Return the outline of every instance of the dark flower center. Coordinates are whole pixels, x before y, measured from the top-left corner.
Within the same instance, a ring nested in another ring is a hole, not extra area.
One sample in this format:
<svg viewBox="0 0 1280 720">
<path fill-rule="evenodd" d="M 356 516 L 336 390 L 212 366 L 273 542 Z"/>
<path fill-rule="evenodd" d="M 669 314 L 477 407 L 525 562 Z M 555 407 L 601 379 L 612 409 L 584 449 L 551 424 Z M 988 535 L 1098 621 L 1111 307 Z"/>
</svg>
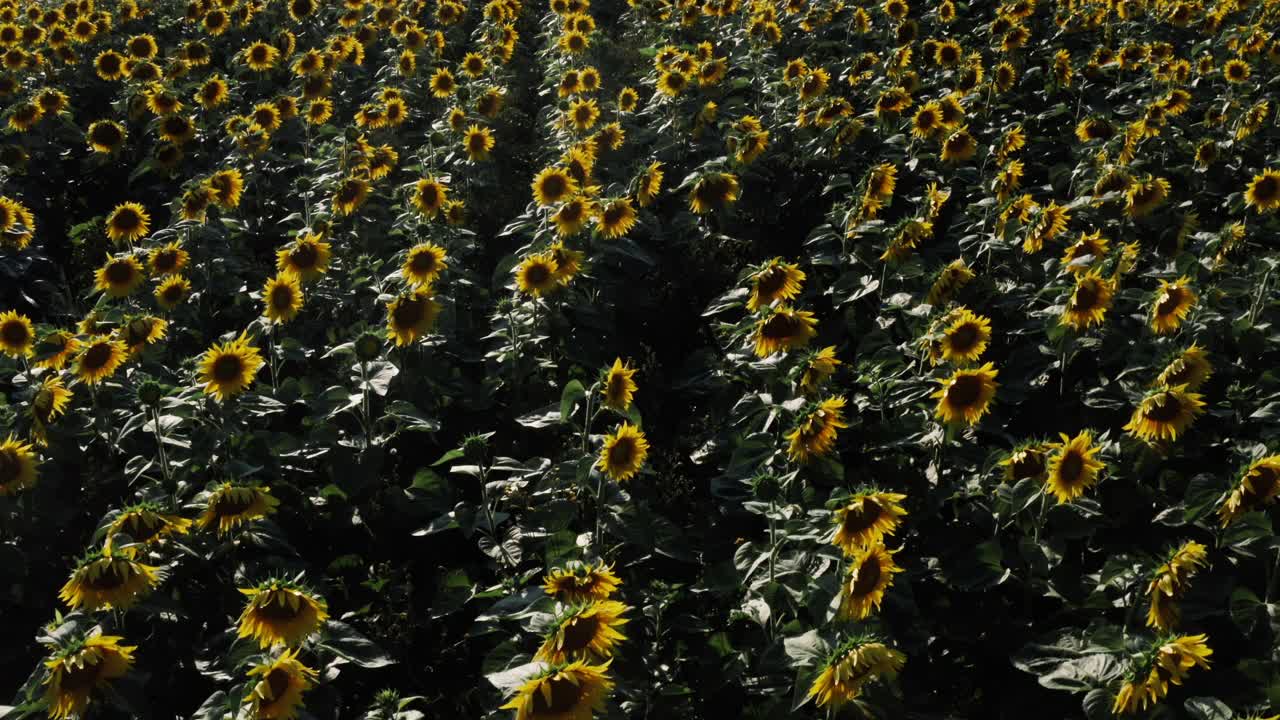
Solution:
<svg viewBox="0 0 1280 720">
<path fill-rule="evenodd" d="M 1011 470 L 1014 480 L 1020 480 L 1025 478 L 1039 476 L 1044 470 L 1043 457 L 1038 453 L 1023 451 L 1016 456 L 1012 461 L 1010 465 Z"/>
<path fill-rule="evenodd" d="M 1176 287 L 1168 287 L 1157 305 L 1155 309 L 1157 315 L 1162 316 L 1173 314 L 1180 306 L 1183 294 L 1181 289 Z"/>
<path fill-rule="evenodd" d="M 1059 478 L 1062 483 L 1066 485 L 1073 485 L 1083 480 L 1084 460 L 1080 453 L 1074 450 L 1069 450 L 1063 457 L 1059 465 Z"/>
<path fill-rule="evenodd" d="M 104 123 L 95 126 L 91 132 L 91 141 L 96 144 L 110 147 L 118 144 L 122 141 L 122 136 L 119 128 L 113 124 Z"/>
<path fill-rule="evenodd" d="M 525 279 L 528 284 L 534 287 L 540 287 L 551 281 L 552 273 L 547 265 L 540 263 L 534 263 L 527 267 L 525 274 Z"/>
<path fill-rule="evenodd" d="M 25 325 L 20 322 L 12 321 L 0 326 L 0 338 L 2 338 L 5 345 L 12 347 L 25 345 L 28 341 L 30 337 Z"/>
<path fill-rule="evenodd" d="M 973 349 L 978 343 L 980 336 L 979 326 L 974 323 L 965 323 L 951 332 L 947 338 L 952 350 L 958 353 L 966 353 Z"/>
<path fill-rule="evenodd" d="M 772 267 L 757 276 L 756 289 L 759 296 L 762 300 L 769 301 L 776 297 L 777 293 L 783 289 L 788 278 L 788 273 L 784 268 Z"/>
<path fill-rule="evenodd" d="M 288 601 L 283 604 L 279 602 L 275 594 L 271 594 L 266 602 L 255 609 L 258 614 L 271 620 L 282 621 L 292 620 L 301 614 L 303 607 L 303 601 L 300 601 L 298 606 L 295 610 Z"/>
<path fill-rule="evenodd" d="M 272 289 L 271 302 L 274 308 L 278 310 L 286 310 L 291 308 L 294 300 L 294 296 L 292 288 L 287 285 L 278 285 Z"/>
<path fill-rule="evenodd" d="M 96 590 L 110 590 L 123 586 L 128 578 L 128 571 L 122 563 L 111 562 L 96 576 L 87 581 L 87 585 Z"/>
<path fill-rule="evenodd" d="M 545 685 L 550 688 L 550 700 L 546 700 L 546 694 L 540 691 L 533 692 L 532 716 L 551 715 L 566 713 L 575 707 L 584 693 L 583 687 L 564 677 L 557 676 L 545 681 Z"/>
<path fill-rule="evenodd" d="M 81 364 L 84 369 L 92 371 L 105 367 L 113 355 L 111 346 L 106 343 L 100 342 L 89 347 L 85 352 L 81 359 Z"/>
<path fill-rule="evenodd" d="M 269 672 L 266 679 L 271 691 L 273 700 L 278 700 L 286 693 L 290 686 L 291 682 L 290 674 L 282 668 L 277 668 Z"/>
<path fill-rule="evenodd" d="M 1272 176 L 1265 176 L 1253 185 L 1253 194 L 1258 200 L 1265 201 L 1269 201 L 1274 199 L 1280 195 L 1280 179 Z"/>
<path fill-rule="evenodd" d="M 105 668 L 104 664 L 98 659 L 85 657 L 83 665 L 73 668 L 64 670 L 61 678 L 60 687 L 63 692 L 69 694 L 87 693 L 96 685 Z"/>
<path fill-rule="evenodd" d="M 845 514 L 841 528 L 848 534 L 855 535 L 872 527 L 882 514 L 882 508 L 874 499 L 864 498 L 862 502 L 852 505 Z"/>
<path fill-rule="evenodd" d="M 138 228 L 141 223 L 141 219 L 137 212 L 130 208 L 126 208 L 117 212 L 114 218 L 113 224 L 116 229 L 123 232 L 129 232 Z"/>
<path fill-rule="evenodd" d="M 864 596 L 875 590 L 882 576 L 882 572 L 879 561 L 875 555 L 870 555 L 858 567 L 855 579 L 850 588 L 850 594 L 854 596 Z"/>
<path fill-rule="evenodd" d="M 1151 406 L 1144 413 L 1147 419 L 1159 423 L 1167 423 L 1176 419 L 1181 415 L 1182 403 L 1175 395 L 1166 392 L 1155 398 Z"/>
<path fill-rule="evenodd" d="M 239 356 L 232 354 L 223 354 L 216 359 L 213 365 L 212 372 L 213 379 L 217 382 L 222 383 L 229 383 L 239 378 L 243 368 L 243 363 Z"/>
<path fill-rule="evenodd" d="M 392 314 L 394 324 L 398 328 L 412 328 L 418 326 L 425 317 L 425 303 L 418 299 L 403 299 L 396 307 Z"/>
<path fill-rule="evenodd" d="M 553 201 L 562 197 L 568 187 L 564 177 L 558 174 L 553 174 L 544 177 L 541 188 L 542 194 L 548 199 Z"/>
<path fill-rule="evenodd" d="M 238 492 L 234 494 L 223 494 L 218 496 L 213 500 L 211 508 L 213 516 L 220 518 L 234 517 L 243 513 L 252 506 L 255 496 L 253 492 Z"/>
<path fill-rule="evenodd" d="M 974 375 L 962 375 L 954 380 L 948 387 L 945 398 L 948 404 L 961 408 L 967 408 L 975 405 L 982 395 L 983 383 L 981 377 Z"/>
<path fill-rule="evenodd" d="M 628 467 L 632 462 L 636 452 L 636 448 L 634 440 L 629 437 L 622 437 L 617 439 L 610 449 L 608 460 L 608 465 L 616 467 Z"/>
<path fill-rule="evenodd" d="M 1090 310 L 1095 307 L 1099 300 L 1100 296 L 1093 282 L 1087 282 L 1078 285 L 1071 301 L 1072 309 L 1078 312 L 1084 312 Z"/>
<path fill-rule="evenodd" d="M 121 527 L 130 537 L 139 542 L 144 542 L 157 535 L 166 523 L 158 517 L 149 522 L 144 514 L 138 513 L 127 517 Z"/>
<path fill-rule="evenodd" d="M 601 622 L 597 614 L 583 617 L 576 617 L 568 620 L 563 630 L 563 650 L 568 653 L 578 653 L 587 648 L 596 635 Z"/>
<path fill-rule="evenodd" d="M 18 479 L 22 466 L 21 461 L 12 450 L 0 451 L 0 487 L 6 486 L 10 483 Z"/>
</svg>

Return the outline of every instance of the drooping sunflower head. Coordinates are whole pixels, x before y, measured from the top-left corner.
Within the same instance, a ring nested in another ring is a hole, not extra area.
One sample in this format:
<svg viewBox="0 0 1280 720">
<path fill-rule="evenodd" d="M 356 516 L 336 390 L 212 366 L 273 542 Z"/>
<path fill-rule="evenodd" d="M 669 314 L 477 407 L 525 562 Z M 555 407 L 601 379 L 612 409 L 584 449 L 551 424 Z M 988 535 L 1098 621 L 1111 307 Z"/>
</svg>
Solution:
<svg viewBox="0 0 1280 720">
<path fill-rule="evenodd" d="M 516 710 L 515 720 L 587 720 L 596 712 L 603 708 L 604 700 L 613 684 L 607 673 L 610 660 L 598 665 L 589 665 L 586 660 L 578 660 L 566 665 L 554 665 L 540 672 L 522 685 L 511 700 L 501 708 Z"/>
<path fill-rule="evenodd" d="M 965 308 L 960 308 L 950 314 L 950 322 L 944 331 L 940 342 L 942 358 L 961 366 L 971 364 L 977 361 L 985 351 L 991 338 L 990 320 L 984 316 L 978 315 Z"/>
<path fill-rule="evenodd" d="M 793 309 L 785 305 L 781 305 L 767 309 L 755 324 L 753 344 L 756 355 L 763 358 L 781 352 L 803 347 L 816 335 L 817 319 L 812 312 Z"/>
<path fill-rule="evenodd" d="M 1175 440 L 1188 429 L 1197 417 L 1204 412 L 1204 403 L 1200 394 L 1189 392 L 1185 384 L 1171 387 L 1160 387 L 1147 394 L 1137 407 L 1124 428 L 1130 435 L 1149 443 Z"/>
<path fill-rule="evenodd" d="M 995 381 L 998 372 L 990 361 L 975 369 L 958 369 L 950 377 L 940 381 L 942 387 L 930 396 L 938 399 L 935 415 L 946 423 L 970 426 L 976 424 L 987 411 L 994 398 L 998 385 Z"/>
<path fill-rule="evenodd" d="M 70 608 L 91 611 L 102 609 L 127 609 L 140 599 L 154 590 L 163 577 L 159 568 L 143 564 L 125 555 L 113 555 L 100 551 L 91 554 L 82 559 L 60 591 L 59 596 Z"/>
<path fill-rule="evenodd" d="M 810 395 L 817 391 L 821 384 L 835 373 L 837 368 L 842 362 L 836 355 L 836 348 L 832 346 L 827 346 L 811 354 L 804 364 L 799 383 L 800 390 L 806 395 Z"/>
<path fill-rule="evenodd" d="M 518 290 L 523 293 L 536 298 L 560 286 L 557 279 L 558 264 L 550 254 L 544 253 L 529 256 L 514 269 Z"/>
<path fill-rule="evenodd" d="M 1092 434 L 1086 430 L 1071 438 L 1063 433 L 1061 443 L 1050 444 L 1051 451 L 1046 468 L 1046 489 L 1056 497 L 1059 503 L 1069 502 L 1083 495 L 1086 490 L 1097 482 L 1099 472 L 1105 467 L 1103 462 L 1096 458 L 1101 448 L 1093 444 Z"/>
<path fill-rule="evenodd" d="M 1227 497 L 1218 511 L 1223 527 L 1228 526 L 1246 512 L 1260 510 L 1280 497 L 1280 454 L 1263 458 L 1251 464 L 1243 474 L 1240 480 Z"/>
<path fill-rule="evenodd" d="M 32 445 L 21 441 L 10 435 L 0 446 L 0 496 L 14 495 L 33 486 L 38 478 L 39 461 Z"/>
<path fill-rule="evenodd" d="M 264 649 L 276 644 L 294 647 L 319 630 L 328 616 L 327 605 L 324 598 L 292 582 L 283 580 L 270 580 L 251 588 L 243 588 L 239 591 L 249 598 L 239 620 L 238 636 L 242 638 L 252 638 Z"/>
<path fill-rule="evenodd" d="M 999 464 L 1004 468 L 1004 480 L 1011 482 L 1017 482 L 1027 478 L 1040 479 L 1046 475 L 1048 453 L 1051 448 L 1048 443 L 1032 441 L 1023 443 L 1014 448 Z"/>
<path fill-rule="evenodd" d="M 1100 230 L 1087 234 L 1082 234 L 1076 242 L 1068 246 L 1061 259 L 1061 264 L 1066 271 L 1078 276 L 1088 272 L 1091 266 L 1095 264 L 1107 254 L 1109 247 L 1109 240 L 1101 235 Z"/>
<path fill-rule="evenodd" d="M 244 187 L 243 177 L 238 169 L 228 169 L 219 171 L 208 178 L 207 186 L 212 192 L 211 201 L 225 209 L 234 209 L 239 205 Z"/>
<path fill-rule="evenodd" d="M 752 291 L 747 303 L 747 309 L 752 312 L 764 306 L 771 305 L 776 302 L 793 300 L 801 291 L 805 275 L 797 265 L 785 262 L 779 257 L 769 261 L 751 276 Z"/>
<path fill-rule="evenodd" d="M 81 381 L 91 385 L 95 385 L 113 374 L 127 358 L 127 349 L 120 340 L 108 335 L 98 335 L 83 342 L 75 363 L 75 374 Z"/>
<path fill-rule="evenodd" d="M 637 426 L 625 421 L 615 432 L 606 436 L 595 467 L 614 481 L 625 481 L 636 475 L 644 464 L 648 454 L 649 444 L 643 432 Z"/>
<path fill-rule="evenodd" d="M 639 179 L 636 194 L 637 203 L 642 207 L 646 207 L 652 203 L 660 191 L 664 176 L 663 163 L 656 161 L 649 165 Z"/>
<path fill-rule="evenodd" d="M 1101 324 L 1110 306 L 1115 289 L 1111 281 L 1104 278 L 1095 270 L 1088 272 L 1077 278 L 1076 285 L 1066 304 L 1060 319 L 1060 323 L 1076 330 L 1083 330 L 1095 324 Z"/>
<path fill-rule="evenodd" d="M 616 358 L 612 366 L 604 372 L 601 381 L 601 392 L 604 406 L 625 413 L 630 407 L 637 385 L 633 378 L 637 370 L 624 363 L 620 358 Z"/>
<path fill-rule="evenodd" d="M 535 660 L 556 664 L 578 659 L 587 660 L 601 660 L 612 656 L 616 645 L 627 638 L 618 629 L 629 621 L 622 616 L 630 609 L 621 602 L 610 600 L 595 600 L 567 607 L 556 620 L 555 626 L 544 636 L 543 643 L 535 655 Z"/>
<path fill-rule="evenodd" d="M 1131 217 L 1141 217 L 1147 215 L 1164 202 L 1168 196 L 1171 184 L 1165 179 L 1149 175 L 1141 179 L 1135 179 L 1130 183 L 1126 192 L 1126 213 Z"/>
<path fill-rule="evenodd" d="M 252 710 L 252 717 L 264 720 L 293 720 L 304 706 L 303 696 L 314 684 L 319 672 L 297 661 L 298 650 L 284 650 L 276 659 L 255 665 L 248 674 L 253 686 L 243 700 Z"/>
<path fill-rule="evenodd" d="M 215 530 L 221 535 L 255 519 L 264 517 L 275 512 L 280 501 L 269 494 L 269 487 L 237 485 L 230 482 L 224 482 L 206 494 L 204 509 L 196 520 L 197 526 L 205 530 Z"/>
<path fill-rule="evenodd" d="M 886 591 L 892 584 L 894 575 L 903 570 L 894 563 L 893 554 L 881 542 L 851 553 L 849 567 L 842 581 L 838 616 L 847 620 L 863 620 L 879 608 Z"/>
<path fill-rule="evenodd" d="M 298 314 L 304 301 L 299 275 L 285 272 L 267 280 L 262 293 L 264 308 L 263 315 L 273 323 L 282 324 L 294 319 Z"/>
<path fill-rule="evenodd" d="M 860 635 L 846 640 L 826 659 L 818 676 L 810 687 L 808 697 L 815 698 L 819 707 L 829 706 L 836 710 L 859 697 L 867 683 L 895 677 L 905 663 L 907 657 L 899 651 L 889 648 L 873 637 Z"/>
<path fill-rule="evenodd" d="M 833 396 L 811 406 L 802 413 L 793 429 L 787 434 L 789 458 L 797 463 L 806 464 L 816 457 L 828 455 L 834 449 L 838 430 L 849 427 L 843 411 L 848 402 L 841 396 Z"/>
<path fill-rule="evenodd" d="M 739 183 L 737 178 L 734 174 L 720 172 L 706 174 L 696 181 L 689 195 L 689 206 L 693 213 L 702 214 L 727 207 L 737 201 L 739 193 Z"/>
<path fill-rule="evenodd" d="M 148 346 L 155 343 L 165 336 L 168 326 L 168 322 L 160 318 L 148 315 L 127 318 L 117 330 L 117 335 L 132 356 L 141 352 Z"/>
<path fill-rule="evenodd" d="M 1156 385 L 1167 386 L 1185 385 L 1188 391 L 1194 391 L 1198 389 L 1211 377 L 1213 370 L 1207 352 L 1195 343 L 1179 353 L 1169 361 L 1156 380 Z"/>
<path fill-rule="evenodd" d="M 903 494 L 872 490 L 865 490 L 853 496 L 833 513 L 836 529 L 832 543 L 841 548 L 846 555 L 853 555 L 863 549 L 881 542 L 884 537 L 893 534 L 900 525 L 907 512 L 900 504 L 907 496 Z"/>
<path fill-rule="evenodd" d="M 110 153 L 122 147 L 127 137 L 127 132 L 121 124 L 108 120 L 92 122 L 86 132 L 86 140 L 92 150 L 99 153 Z"/>
<path fill-rule="evenodd" d="M 395 341 L 397 346 L 407 346 L 430 331 L 442 308 L 426 290 L 413 290 L 400 295 L 387 304 L 387 338 Z"/>
<path fill-rule="evenodd" d="M 147 545 L 153 545 L 161 542 L 167 538 L 187 534 L 193 522 L 176 514 L 167 513 L 157 504 L 150 502 L 141 502 L 125 508 L 109 525 L 106 532 L 107 538 L 106 547 L 110 548 L 125 539 L 132 543 L 141 543 Z"/>
<path fill-rule="evenodd" d="M 568 237 L 576 234 L 581 231 L 588 221 L 595 216 L 595 203 L 582 196 L 578 196 L 570 199 L 562 204 L 552 218 L 555 225 L 557 234 L 561 237 Z"/>
<path fill-rule="evenodd" d="M 544 578 L 544 591 L 549 595 L 566 604 L 575 604 L 595 600 L 607 600 L 621 584 L 621 580 L 613 573 L 612 566 L 607 566 L 602 563 L 597 564 L 583 563 L 574 561 L 564 567 L 551 570 Z"/>
<path fill-rule="evenodd" d="M 975 155 L 977 148 L 977 141 L 969 131 L 967 126 L 963 126 L 956 129 L 943 141 L 941 157 L 944 162 L 955 163 L 967 161 Z"/>
<path fill-rule="evenodd" d="M 0 314 L 0 350 L 11 357 L 27 357 L 32 355 L 35 342 L 34 328 L 29 318 L 12 310 Z"/>
<path fill-rule="evenodd" d="M 92 693 L 97 689 L 107 686 L 110 681 L 126 674 L 132 665 L 135 646 L 120 645 L 121 636 L 96 635 L 69 643 L 44 663 L 47 673 L 44 698 L 48 706 L 50 719 L 57 720 L 82 716 L 89 705 Z"/>
<path fill-rule="evenodd" d="M 371 188 L 369 181 L 361 177 L 349 176 L 340 182 L 332 197 L 333 212 L 338 216 L 350 215 L 363 205 L 369 196 Z"/>
<path fill-rule="evenodd" d="M 1200 569 L 1208 564 L 1207 550 L 1204 545 L 1193 541 L 1188 541 L 1169 554 L 1168 559 L 1153 572 L 1147 590 L 1149 598 L 1149 608 L 1147 616 L 1147 625 L 1163 632 L 1170 632 L 1180 619 L 1180 609 L 1177 603 L 1189 588 L 1190 580 Z"/>
<path fill-rule="evenodd" d="M 252 384 L 264 361 L 258 348 L 250 344 L 250 339 L 245 332 L 235 339 L 222 343 L 216 343 L 204 353 L 199 362 L 199 379 L 204 385 L 204 392 L 215 397 L 220 402 L 240 394 Z"/>
<path fill-rule="evenodd" d="M 81 346 L 81 343 L 72 332 L 65 330 L 55 330 L 43 336 L 33 349 L 35 367 L 60 370 L 66 365 Z M 0 334 L 4 331 L 0 322 Z"/>
<path fill-rule="evenodd" d="M 1186 317 L 1197 299 L 1196 293 L 1189 287 L 1187 278 L 1184 276 L 1173 282 L 1163 280 L 1154 297 L 1150 324 L 1155 332 L 1162 335 L 1174 332 Z"/>
</svg>

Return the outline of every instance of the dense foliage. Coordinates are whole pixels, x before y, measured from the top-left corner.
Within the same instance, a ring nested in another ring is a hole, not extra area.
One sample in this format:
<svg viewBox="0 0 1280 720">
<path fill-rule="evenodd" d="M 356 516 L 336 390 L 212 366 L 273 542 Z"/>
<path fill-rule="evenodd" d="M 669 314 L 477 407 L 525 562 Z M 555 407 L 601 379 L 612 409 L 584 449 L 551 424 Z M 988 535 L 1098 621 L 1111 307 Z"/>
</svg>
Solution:
<svg viewBox="0 0 1280 720">
<path fill-rule="evenodd" d="M 0 0 L 0 518 L 0 717 L 393 718 L 1056 717 L 1260 718 L 1280 711 L 1280 543 L 1273 532 L 1280 477 L 1278 278 L 1280 4 L 1272 0 L 1009 0 L 989 3 L 832 0 L 190 0 Z"/>
</svg>

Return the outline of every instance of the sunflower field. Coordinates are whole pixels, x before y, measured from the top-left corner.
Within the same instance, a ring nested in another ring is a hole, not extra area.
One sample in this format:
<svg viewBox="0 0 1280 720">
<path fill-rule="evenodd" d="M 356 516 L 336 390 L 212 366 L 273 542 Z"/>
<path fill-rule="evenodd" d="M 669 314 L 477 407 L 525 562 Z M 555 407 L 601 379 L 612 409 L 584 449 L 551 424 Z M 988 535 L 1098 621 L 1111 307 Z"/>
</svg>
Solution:
<svg viewBox="0 0 1280 720">
<path fill-rule="evenodd" d="M 946 718 L 1280 719 L 1280 212 L 1280 0 L 0 0 L 0 718 L 255 720 Z"/>
</svg>

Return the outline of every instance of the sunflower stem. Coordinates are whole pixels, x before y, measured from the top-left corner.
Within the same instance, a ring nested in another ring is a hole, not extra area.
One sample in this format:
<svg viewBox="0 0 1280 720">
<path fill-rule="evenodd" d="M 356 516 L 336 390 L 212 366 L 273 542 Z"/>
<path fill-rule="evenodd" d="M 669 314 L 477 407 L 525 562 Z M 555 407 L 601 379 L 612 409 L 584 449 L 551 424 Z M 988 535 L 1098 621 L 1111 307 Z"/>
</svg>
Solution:
<svg viewBox="0 0 1280 720">
<path fill-rule="evenodd" d="M 153 428 L 156 439 L 161 467 L 162 476 L 167 486 L 172 484 L 172 473 L 166 450 L 163 430 L 160 417 L 159 407 L 158 403 L 152 405 L 150 409 L 152 414 Z"/>
<path fill-rule="evenodd" d="M 269 348 L 269 368 L 272 392 L 273 398 L 277 393 L 278 389 L 277 382 L 277 363 L 276 340 L 276 323 L 272 322 L 268 336 Z"/>
<path fill-rule="evenodd" d="M 1271 567 L 1264 597 L 1264 604 L 1270 604 L 1272 598 L 1275 597 L 1277 589 L 1280 589 L 1280 548 L 1275 548 L 1276 556 L 1275 561 Z"/>
</svg>

